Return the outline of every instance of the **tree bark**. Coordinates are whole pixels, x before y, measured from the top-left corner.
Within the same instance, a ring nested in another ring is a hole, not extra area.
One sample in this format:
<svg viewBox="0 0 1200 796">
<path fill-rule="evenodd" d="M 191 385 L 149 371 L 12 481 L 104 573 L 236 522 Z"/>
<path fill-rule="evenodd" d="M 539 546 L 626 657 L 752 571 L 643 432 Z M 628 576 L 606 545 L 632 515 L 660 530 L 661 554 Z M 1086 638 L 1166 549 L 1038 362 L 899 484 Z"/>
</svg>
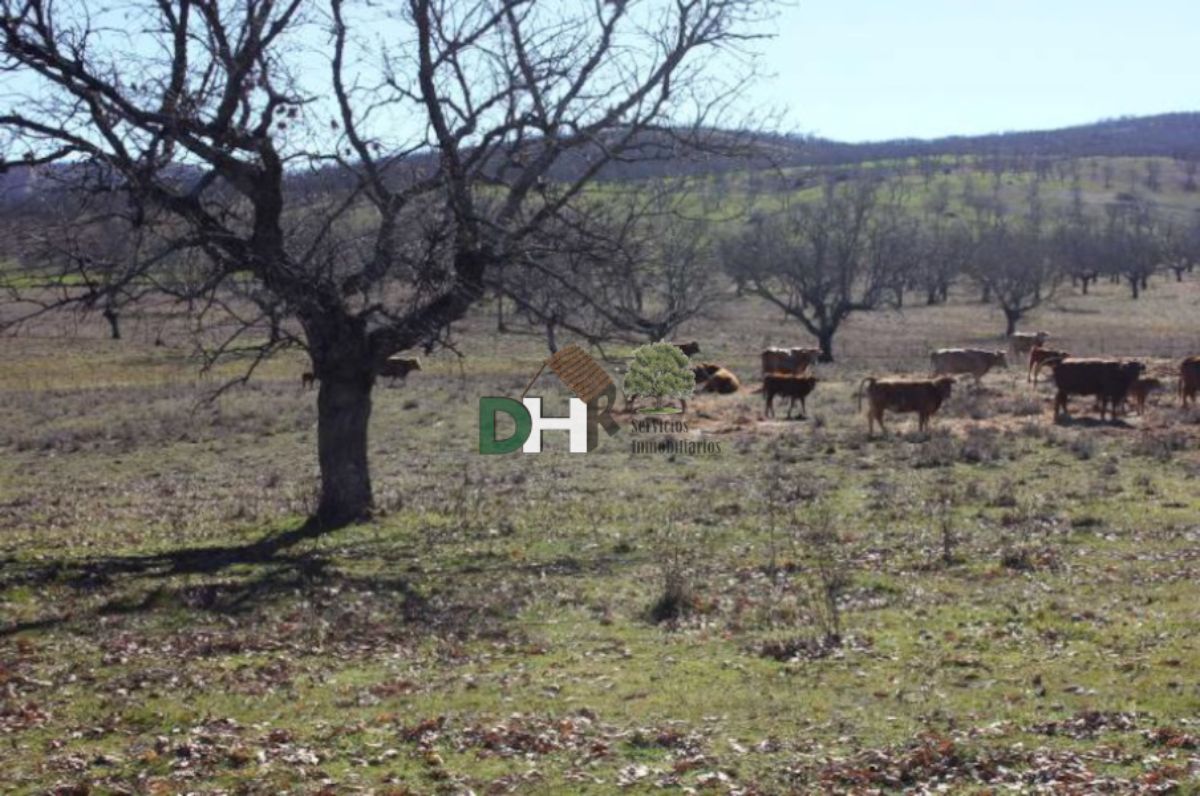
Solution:
<svg viewBox="0 0 1200 796">
<path fill-rule="evenodd" d="M 371 411 L 371 391 L 374 381 L 374 374 L 367 368 L 355 376 L 332 374 L 321 379 L 318 400 L 318 455 L 321 478 L 321 495 L 315 519 L 324 527 L 335 528 L 369 518 L 372 506 L 372 492 L 367 450 L 368 428 Z"/>
<path fill-rule="evenodd" d="M 110 325 L 110 336 L 112 340 L 121 340 L 121 334 L 119 324 L 119 315 L 112 307 L 106 307 L 102 314 L 105 319 Z"/>
<path fill-rule="evenodd" d="M 818 337 L 818 344 L 821 352 L 817 360 L 823 363 L 830 363 L 834 361 L 833 350 L 832 346 L 835 330 L 829 329 L 820 331 Z"/>
<path fill-rule="evenodd" d="M 1006 321 L 1006 327 L 1005 336 L 1010 339 L 1016 330 L 1017 324 L 1021 316 L 1021 313 L 1013 310 L 1005 309 L 1004 313 Z"/>
</svg>

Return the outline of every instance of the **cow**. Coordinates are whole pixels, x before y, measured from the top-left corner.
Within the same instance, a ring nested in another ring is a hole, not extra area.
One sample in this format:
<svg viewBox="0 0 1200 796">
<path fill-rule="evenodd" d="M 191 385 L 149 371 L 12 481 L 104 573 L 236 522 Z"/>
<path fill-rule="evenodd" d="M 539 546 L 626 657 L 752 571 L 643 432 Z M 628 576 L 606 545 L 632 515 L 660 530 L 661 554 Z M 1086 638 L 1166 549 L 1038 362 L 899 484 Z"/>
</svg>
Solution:
<svg viewBox="0 0 1200 796">
<path fill-rule="evenodd" d="M 1031 333 L 1025 332 L 1016 332 L 1011 335 L 1009 342 L 1011 351 L 1014 357 L 1018 359 L 1026 355 L 1036 346 L 1043 345 L 1050 336 L 1047 332 L 1041 331 Z"/>
<path fill-rule="evenodd" d="M 1143 377 L 1137 379 L 1130 388 L 1128 396 L 1133 402 L 1135 411 L 1139 416 L 1144 414 L 1146 401 L 1151 392 L 1158 391 L 1165 389 L 1165 385 L 1160 379 L 1149 377 Z"/>
<path fill-rule="evenodd" d="M 301 380 L 303 389 L 308 389 L 314 386 L 316 379 L 315 374 L 311 371 L 305 371 L 302 375 Z"/>
<path fill-rule="evenodd" d="M 1103 421 L 1106 409 L 1115 421 L 1116 411 L 1144 370 L 1144 365 L 1140 362 L 1120 360 L 1091 358 L 1068 358 L 1052 362 L 1054 380 L 1057 390 L 1054 409 L 1055 418 L 1068 414 L 1068 402 L 1071 395 L 1089 395 L 1098 398 L 1100 417 Z"/>
<path fill-rule="evenodd" d="M 692 368 L 696 383 L 698 392 L 714 392 L 720 394 L 731 394 L 737 392 L 741 387 L 740 382 L 736 376 L 724 367 L 710 363 L 702 363 Z"/>
<path fill-rule="evenodd" d="M 797 375 L 805 373 L 818 359 L 820 355 L 820 348 L 769 348 L 763 351 L 761 357 L 763 374 L 779 373 Z"/>
<path fill-rule="evenodd" d="M 1195 398 L 1200 389 L 1200 356 L 1191 356 L 1186 358 L 1181 362 L 1179 376 L 1179 394 L 1182 407 L 1187 407 L 1189 401 L 1195 403 Z"/>
<path fill-rule="evenodd" d="M 1036 386 L 1041 368 L 1052 360 L 1067 358 L 1070 354 L 1065 351 L 1046 348 L 1038 344 L 1030 350 L 1027 377 L 1027 381 L 1031 381 Z"/>
<path fill-rule="evenodd" d="M 930 354 L 933 376 L 951 375 L 969 375 L 975 378 L 976 387 L 980 386 L 982 377 L 993 367 L 1008 368 L 1007 354 L 1000 350 L 992 351 L 954 348 L 935 350 Z"/>
<path fill-rule="evenodd" d="M 378 375 L 382 377 L 388 377 L 392 379 L 392 384 L 397 379 L 405 381 L 409 373 L 415 370 L 421 370 L 420 359 L 416 358 L 390 357 L 379 367 Z"/>
<path fill-rule="evenodd" d="M 700 353 L 700 347 L 698 341 L 689 341 L 684 343 L 672 342 L 672 344 L 682 352 L 686 356 L 690 358 Z"/>
<path fill-rule="evenodd" d="M 868 377 L 861 382 L 858 397 L 858 407 L 860 411 L 864 393 L 868 399 L 868 434 L 873 434 L 874 423 L 878 423 L 882 432 L 887 433 L 883 421 L 884 410 L 896 412 L 914 412 L 918 414 L 918 430 L 926 430 L 929 419 L 950 396 L 955 380 L 949 376 L 940 376 L 933 378 L 884 378 Z"/>
<path fill-rule="evenodd" d="M 776 395 L 790 399 L 787 418 L 790 419 L 797 399 L 801 405 L 801 412 L 800 419 L 805 419 L 806 413 L 806 399 L 814 389 L 818 381 L 816 377 L 809 375 L 766 374 L 764 378 L 763 390 L 766 404 L 765 417 L 774 417 L 773 401 Z"/>
</svg>

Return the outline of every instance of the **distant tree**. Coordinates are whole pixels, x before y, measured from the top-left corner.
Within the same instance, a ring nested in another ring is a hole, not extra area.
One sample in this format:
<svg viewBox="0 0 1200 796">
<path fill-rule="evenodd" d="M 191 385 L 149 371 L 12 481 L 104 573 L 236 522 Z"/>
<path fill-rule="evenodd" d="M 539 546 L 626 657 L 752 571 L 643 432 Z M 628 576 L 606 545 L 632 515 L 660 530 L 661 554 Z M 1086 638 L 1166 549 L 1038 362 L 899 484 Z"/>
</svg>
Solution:
<svg viewBox="0 0 1200 796">
<path fill-rule="evenodd" d="M 1158 192 L 1161 188 L 1161 163 L 1155 159 L 1148 159 L 1145 163 L 1145 168 L 1146 172 L 1145 179 L 1145 184 L 1148 190 L 1152 192 Z"/>
<path fill-rule="evenodd" d="M 1200 157 L 1190 155 L 1184 157 L 1182 161 L 1182 169 L 1185 176 L 1183 184 L 1183 189 L 1187 192 L 1196 192 L 1198 188 L 1197 181 L 1197 175 L 1200 170 Z"/>
<path fill-rule="evenodd" d="M 1192 272 L 1200 261 L 1200 218 L 1196 218 L 1190 225 L 1170 223 L 1163 226 L 1161 234 L 1162 255 L 1167 268 L 1173 272 L 1177 282 L 1182 282 L 1184 274 Z"/>
<path fill-rule="evenodd" d="M 1131 201 L 1112 203 L 1105 206 L 1106 220 L 1101 251 L 1106 271 L 1115 277 L 1122 278 L 1129 284 L 1132 299 L 1138 299 L 1142 291 L 1148 287 L 1149 278 L 1161 262 L 1162 252 L 1162 241 L 1156 209 L 1152 203 L 1135 198 Z"/>
<path fill-rule="evenodd" d="M 641 346 L 633 352 L 633 358 L 624 379 L 624 391 L 626 395 L 650 396 L 654 398 L 655 408 L 661 408 L 665 398 L 687 399 L 694 392 L 695 380 L 688 357 L 676 346 L 668 342 L 659 342 Z"/>
<path fill-rule="evenodd" d="M 1003 221 L 981 231 L 975 248 L 972 269 L 979 281 L 988 287 L 990 293 L 1002 311 L 1006 322 L 1005 335 L 1009 337 L 1014 333 L 1020 320 L 1043 303 L 1052 294 L 1056 271 L 1044 239 L 1035 231 L 1027 228 L 1015 228 L 1014 224 Z"/>
<path fill-rule="evenodd" d="M 725 267 L 743 275 L 749 290 L 799 321 L 818 341 L 821 362 L 834 361 L 833 340 L 842 323 L 852 314 L 895 303 L 899 288 L 910 276 L 903 271 L 912 258 L 905 247 L 916 244 L 910 228 L 899 220 L 898 208 L 882 209 L 880 187 L 862 178 L 839 184 L 828 183 L 819 199 L 786 207 L 778 216 L 758 218 L 736 235 L 734 245 L 725 249 L 739 251 L 739 258 Z"/>
</svg>

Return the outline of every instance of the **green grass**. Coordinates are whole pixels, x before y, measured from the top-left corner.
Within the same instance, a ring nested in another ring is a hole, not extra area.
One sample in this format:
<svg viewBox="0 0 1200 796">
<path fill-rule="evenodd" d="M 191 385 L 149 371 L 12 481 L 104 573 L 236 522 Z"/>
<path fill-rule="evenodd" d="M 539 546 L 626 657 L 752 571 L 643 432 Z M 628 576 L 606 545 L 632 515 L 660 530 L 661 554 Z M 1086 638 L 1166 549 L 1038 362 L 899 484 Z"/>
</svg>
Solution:
<svg viewBox="0 0 1200 796">
<path fill-rule="evenodd" d="M 946 787 L 956 793 L 1075 780 L 1080 791 L 1133 791 L 1166 781 L 1194 794 L 1200 673 L 1195 595 L 1200 423 L 1168 399 L 1125 426 L 1051 422 L 1048 387 L 1027 388 L 1019 368 L 987 376 L 983 393 L 960 389 L 924 436 L 910 419 L 890 419 L 891 436 L 869 440 L 852 394 L 864 374 L 925 370 L 928 345 L 995 344 L 1000 318 L 962 293 L 949 306 L 856 316 L 837 343 L 839 363 L 822 367 L 807 422 L 762 421 L 761 395 L 699 396 L 689 402 L 688 433 L 721 444 L 718 455 L 633 455 L 628 430 L 581 457 L 551 436 L 540 456 L 481 457 L 475 451 L 478 395 L 518 395 L 545 355 L 538 340 L 495 336 L 485 307 L 458 330 L 466 360 L 437 354 L 402 387 L 376 390 L 371 449 L 379 514 L 375 521 L 295 546 L 275 558 L 206 569 L 161 555 L 196 546 L 243 545 L 297 526 L 313 503 L 316 393 L 299 388 L 300 358 L 283 357 L 212 405 L 201 400 L 218 380 L 197 378 L 189 346 L 154 347 L 157 326 L 132 324 L 128 341 L 104 341 L 102 324 L 67 327 L 72 336 L 10 338 L 0 379 L 0 728 L 0 791 L 31 794 L 86 783 L 96 792 L 459 792 L 568 793 L 657 792 L 662 785 L 767 793 Z M 1144 353 L 1160 369 L 1200 341 L 1194 318 L 1200 283 L 1157 280 L 1138 303 L 1107 283 L 1086 298 L 1065 293 L 1029 321 L 1076 353 Z M 799 329 L 752 300 L 729 300 L 683 335 L 752 384 L 762 345 L 808 343 Z M 825 555 L 849 578 L 841 597 L 843 645 L 821 648 L 816 566 Z M 650 621 L 669 573 L 685 581 L 687 612 L 675 623 Z M 823 548 L 811 534 L 819 516 L 830 516 L 837 543 Z M 565 394 L 549 374 L 534 386 L 558 411 Z M 942 527 L 953 530 L 952 562 L 942 562 Z M 762 654 L 791 644 L 793 660 Z"/>
</svg>

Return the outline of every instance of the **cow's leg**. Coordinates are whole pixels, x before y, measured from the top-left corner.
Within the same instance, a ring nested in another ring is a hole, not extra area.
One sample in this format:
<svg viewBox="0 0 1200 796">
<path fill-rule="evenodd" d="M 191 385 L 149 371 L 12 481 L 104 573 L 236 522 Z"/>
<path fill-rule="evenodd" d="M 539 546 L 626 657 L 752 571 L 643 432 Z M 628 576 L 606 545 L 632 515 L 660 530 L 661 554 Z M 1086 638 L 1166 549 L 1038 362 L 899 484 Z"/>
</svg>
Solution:
<svg viewBox="0 0 1200 796">
<path fill-rule="evenodd" d="M 786 415 L 786 419 L 790 420 L 792 417 L 792 413 L 794 409 L 795 401 L 796 400 L 794 397 L 790 397 L 789 402 L 789 407 Z"/>
<path fill-rule="evenodd" d="M 765 396 L 765 408 L 764 417 L 773 417 L 774 414 L 773 409 L 773 393 L 767 392 Z"/>
<path fill-rule="evenodd" d="M 807 412 L 806 405 L 806 398 L 801 396 L 800 400 L 802 411 L 801 419 L 806 419 Z"/>
</svg>

